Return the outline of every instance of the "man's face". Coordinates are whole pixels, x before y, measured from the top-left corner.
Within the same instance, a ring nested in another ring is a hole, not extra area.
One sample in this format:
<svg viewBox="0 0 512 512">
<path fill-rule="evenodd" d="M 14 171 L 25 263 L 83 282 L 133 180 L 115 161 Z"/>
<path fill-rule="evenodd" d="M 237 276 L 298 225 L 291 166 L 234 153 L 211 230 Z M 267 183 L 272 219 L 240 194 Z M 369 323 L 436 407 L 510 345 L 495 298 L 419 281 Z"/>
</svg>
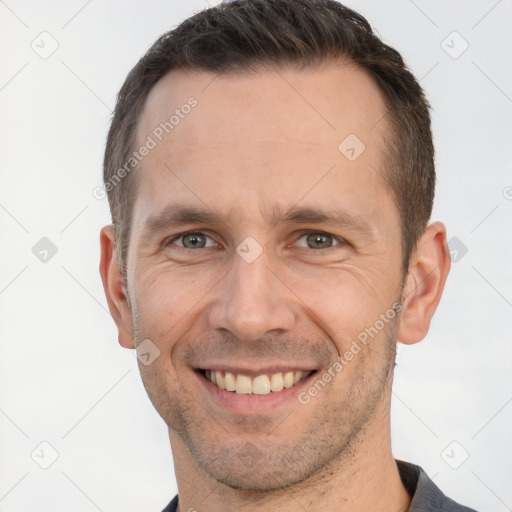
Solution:
<svg viewBox="0 0 512 512">
<path fill-rule="evenodd" d="M 396 319 L 386 322 L 348 362 L 345 354 L 363 331 L 382 324 L 377 322 L 399 299 L 402 291 L 400 218 L 391 195 L 382 178 L 386 127 L 384 103 L 376 85 L 365 73 L 349 65 L 327 66 L 308 71 L 282 70 L 235 77 L 176 70 L 159 81 L 149 96 L 139 127 L 139 145 L 192 96 L 198 103 L 138 165 L 138 184 L 128 256 L 128 292 L 132 309 L 135 345 L 149 338 L 161 353 L 150 365 L 140 364 L 142 377 L 151 400 L 170 428 L 171 441 L 185 445 L 199 467 L 207 474 L 235 488 L 274 489 L 301 481 L 329 462 L 346 458 L 363 434 L 370 435 L 387 416 L 396 336 Z M 216 370 L 230 388 L 233 373 L 239 392 L 223 390 L 206 378 Z M 313 392 L 307 391 L 329 371 L 336 377 Z M 291 377 L 285 373 L 300 371 L 306 376 L 289 388 Z M 209 217 L 187 214 L 184 209 L 198 209 Z M 340 355 L 344 360 L 342 369 L 334 365 Z M 275 390 L 267 393 L 269 381 Z"/>
</svg>

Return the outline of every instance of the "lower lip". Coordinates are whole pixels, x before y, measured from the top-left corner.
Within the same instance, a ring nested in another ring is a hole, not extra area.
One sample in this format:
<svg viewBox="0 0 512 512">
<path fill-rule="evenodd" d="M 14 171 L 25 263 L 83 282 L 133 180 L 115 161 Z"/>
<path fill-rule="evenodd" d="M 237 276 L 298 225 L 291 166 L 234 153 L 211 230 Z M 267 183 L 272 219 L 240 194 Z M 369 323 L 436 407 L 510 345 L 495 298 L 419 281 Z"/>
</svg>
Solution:
<svg viewBox="0 0 512 512">
<path fill-rule="evenodd" d="M 196 372 L 197 376 L 204 388 L 217 404 L 224 408 L 237 413 L 258 413 L 267 412 L 277 408 L 294 400 L 299 402 L 297 396 L 303 388 L 308 386 L 310 381 L 314 376 L 316 372 L 312 373 L 300 381 L 289 388 L 285 388 L 278 392 L 271 392 L 264 395 L 250 394 L 240 394 L 226 390 L 222 390 L 208 380 L 200 373 Z"/>
</svg>

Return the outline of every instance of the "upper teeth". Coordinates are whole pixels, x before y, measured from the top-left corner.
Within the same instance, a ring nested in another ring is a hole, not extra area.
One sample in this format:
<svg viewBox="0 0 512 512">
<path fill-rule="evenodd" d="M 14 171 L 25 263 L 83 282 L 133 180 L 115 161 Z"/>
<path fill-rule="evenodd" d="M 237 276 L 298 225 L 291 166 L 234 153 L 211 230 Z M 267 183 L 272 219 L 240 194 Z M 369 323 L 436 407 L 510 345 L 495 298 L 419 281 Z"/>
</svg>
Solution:
<svg viewBox="0 0 512 512">
<path fill-rule="evenodd" d="M 256 394 L 261 395 L 280 391 L 284 388 L 289 388 L 307 376 L 311 372 L 299 371 L 280 372 L 269 375 L 265 374 L 259 375 L 253 378 L 249 376 L 241 374 L 236 374 L 215 370 L 206 370 L 205 373 L 207 379 L 221 389 L 229 391 L 233 391 L 239 394 Z"/>
</svg>

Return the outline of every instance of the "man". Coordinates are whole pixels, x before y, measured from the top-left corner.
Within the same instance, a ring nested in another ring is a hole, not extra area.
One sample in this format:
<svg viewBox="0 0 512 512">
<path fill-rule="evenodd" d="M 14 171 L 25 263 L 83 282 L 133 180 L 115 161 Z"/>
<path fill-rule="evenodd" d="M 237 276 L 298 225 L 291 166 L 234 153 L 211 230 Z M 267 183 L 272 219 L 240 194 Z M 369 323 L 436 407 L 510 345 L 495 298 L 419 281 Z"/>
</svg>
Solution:
<svg viewBox="0 0 512 512">
<path fill-rule="evenodd" d="M 393 459 L 390 437 L 390 397 L 397 341 L 411 345 L 424 338 L 443 291 L 450 264 L 445 227 L 439 222 L 430 224 L 435 178 L 429 107 L 421 89 L 398 53 L 375 36 L 364 18 L 336 2 L 316 0 L 247 0 L 223 4 L 195 15 L 159 39 L 132 70 L 120 92 L 106 147 L 104 174 L 114 224 L 101 231 L 101 276 L 122 347 L 137 349 L 142 378 L 151 401 L 168 426 L 179 492 L 165 511 L 394 511 L 470 511 L 446 497 L 419 467 Z"/>
</svg>

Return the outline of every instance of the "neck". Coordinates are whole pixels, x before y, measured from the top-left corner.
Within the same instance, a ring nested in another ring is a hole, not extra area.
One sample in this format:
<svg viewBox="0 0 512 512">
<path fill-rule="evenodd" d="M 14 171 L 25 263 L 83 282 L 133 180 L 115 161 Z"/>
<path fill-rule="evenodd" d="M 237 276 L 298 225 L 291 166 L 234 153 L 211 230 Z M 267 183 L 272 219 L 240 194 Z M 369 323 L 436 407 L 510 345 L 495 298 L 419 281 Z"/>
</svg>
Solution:
<svg viewBox="0 0 512 512">
<path fill-rule="evenodd" d="M 207 510 L 211 512 L 238 511 L 243 508 L 244 512 L 251 512 L 260 510 L 285 512 L 303 509 L 309 512 L 365 512 L 370 509 L 374 512 L 383 512 L 387 511 L 404 512 L 408 509 L 411 499 L 400 479 L 396 463 L 392 455 L 391 448 L 389 418 L 389 403 L 380 403 L 372 418 L 360 433 L 343 456 L 343 461 L 335 459 L 304 481 L 286 488 L 267 492 L 233 489 L 207 475 L 198 467 L 189 451 L 175 431 L 170 431 L 170 436 L 179 494 L 179 505 L 178 512 L 185 512 L 191 510 Z"/>
</svg>

